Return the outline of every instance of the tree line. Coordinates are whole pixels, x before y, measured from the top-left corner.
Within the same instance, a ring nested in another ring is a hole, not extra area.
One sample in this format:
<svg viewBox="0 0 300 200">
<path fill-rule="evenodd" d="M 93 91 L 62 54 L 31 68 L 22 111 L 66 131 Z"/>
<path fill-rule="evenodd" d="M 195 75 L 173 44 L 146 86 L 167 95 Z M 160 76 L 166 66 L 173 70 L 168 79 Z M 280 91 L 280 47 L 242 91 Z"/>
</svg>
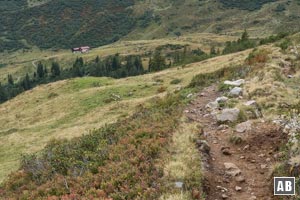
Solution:
<svg viewBox="0 0 300 200">
<path fill-rule="evenodd" d="M 200 49 L 190 49 L 186 46 L 170 45 L 165 45 L 157 47 L 155 51 L 150 55 L 149 60 L 148 69 L 145 69 L 142 62 L 142 57 L 138 55 L 120 56 L 120 54 L 112 55 L 104 58 L 96 57 L 93 61 L 85 63 L 82 57 L 77 57 L 71 68 L 62 69 L 59 63 L 54 61 L 49 69 L 40 62 L 38 63 L 36 71 L 31 76 L 27 73 L 24 78 L 17 82 L 14 81 L 13 77 L 9 74 L 7 78 L 7 83 L 3 84 L 0 83 L 0 103 L 4 102 L 27 90 L 28 90 L 40 84 L 44 84 L 60 80 L 71 78 L 87 76 L 121 78 L 140 75 L 150 72 L 156 72 L 174 66 L 184 65 L 190 63 L 197 62 L 223 54 L 223 55 L 236 52 L 255 47 L 259 45 L 277 41 L 284 38 L 289 34 L 283 34 L 283 33 L 263 39 L 258 42 L 249 38 L 249 33 L 245 30 L 239 40 L 226 42 L 222 53 L 219 48 L 212 46 L 209 53 L 207 53 Z M 163 53 L 164 48 L 172 50 L 167 53 Z"/>
<path fill-rule="evenodd" d="M 105 57 L 102 61 L 98 55 L 94 60 L 95 61 L 85 63 L 82 57 L 76 58 L 76 59 L 71 68 L 63 69 L 58 62 L 53 61 L 49 70 L 42 62 L 38 62 L 36 70 L 31 76 L 27 73 L 20 81 L 15 81 L 12 75 L 8 73 L 7 79 L 7 83 L 3 84 L 2 85 L 0 81 L 0 103 L 4 102 L 10 99 L 27 90 L 29 90 L 38 85 L 66 79 L 71 78 L 87 76 L 105 77 L 122 78 L 129 76 L 134 76 L 143 74 L 147 71 L 143 67 L 141 57 L 133 55 L 122 57 L 118 54 L 114 54 L 116 55 Z"/>
</svg>

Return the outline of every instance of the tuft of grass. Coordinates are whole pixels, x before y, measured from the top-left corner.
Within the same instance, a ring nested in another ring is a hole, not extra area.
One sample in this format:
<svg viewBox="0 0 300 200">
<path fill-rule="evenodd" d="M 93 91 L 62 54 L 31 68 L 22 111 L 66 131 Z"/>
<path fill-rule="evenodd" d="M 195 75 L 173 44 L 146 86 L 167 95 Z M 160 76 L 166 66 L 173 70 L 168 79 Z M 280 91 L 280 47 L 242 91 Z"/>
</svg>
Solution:
<svg viewBox="0 0 300 200">
<path fill-rule="evenodd" d="M 241 137 L 236 135 L 231 135 L 229 138 L 229 142 L 233 144 L 238 145 L 242 143 L 243 143 L 243 141 Z"/>
<path fill-rule="evenodd" d="M 182 80 L 180 79 L 173 79 L 170 83 L 170 84 L 174 84 L 175 85 L 181 83 Z"/>
<path fill-rule="evenodd" d="M 160 86 L 157 90 L 158 93 L 162 93 L 166 91 L 166 87 L 162 86 Z"/>
</svg>

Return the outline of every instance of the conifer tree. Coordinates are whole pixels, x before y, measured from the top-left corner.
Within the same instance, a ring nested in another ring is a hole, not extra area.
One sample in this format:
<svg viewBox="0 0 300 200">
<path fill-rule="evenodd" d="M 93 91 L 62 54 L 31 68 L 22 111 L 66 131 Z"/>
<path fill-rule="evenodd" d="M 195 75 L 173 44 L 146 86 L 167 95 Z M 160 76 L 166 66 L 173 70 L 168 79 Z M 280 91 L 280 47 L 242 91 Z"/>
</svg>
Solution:
<svg viewBox="0 0 300 200">
<path fill-rule="evenodd" d="M 45 73 L 44 72 L 44 67 L 42 63 L 40 62 L 39 61 L 37 68 L 37 72 L 38 78 L 43 78 Z"/>
<path fill-rule="evenodd" d="M 213 56 L 217 55 L 217 53 L 215 47 L 216 46 L 212 46 L 210 51 L 210 55 Z"/>
<path fill-rule="evenodd" d="M 29 90 L 31 87 L 31 83 L 28 73 L 26 73 L 26 75 L 21 84 L 24 90 Z"/>
<path fill-rule="evenodd" d="M 249 36 L 247 30 L 245 29 L 242 35 L 241 40 L 241 41 L 245 41 L 249 40 Z"/>
<path fill-rule="evenodd" d="M 14 81 L 12 75 L 10 74 L 9 73 L 7 78 L 8 80 L 8 84 L 10 85 L 14 85 Z"/>
<path fill-rule="evenodd" d="M 1 103 L 7 100 L 7 96 L 4 88 L 1 83 L 0 81 L 0 103 Z"/>
<path fill-rule="evenodd" d="M 60 76 L 61 71 L 60 68 L 59 64 L 57 62 L 53 62 L 51 68 L 51 75 L 53 78 L 59 76 Z"/>
</svg>

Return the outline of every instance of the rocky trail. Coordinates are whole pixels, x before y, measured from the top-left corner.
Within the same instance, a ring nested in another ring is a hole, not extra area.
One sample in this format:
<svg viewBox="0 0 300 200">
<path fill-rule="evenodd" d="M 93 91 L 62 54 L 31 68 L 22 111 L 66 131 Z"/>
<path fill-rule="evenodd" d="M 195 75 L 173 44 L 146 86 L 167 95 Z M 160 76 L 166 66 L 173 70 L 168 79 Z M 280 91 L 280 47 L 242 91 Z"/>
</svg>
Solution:
<svg viewBox="0 0 300 200">
<path fill-rule="evenodd" d="M 202 165 L 204 177 L 204 182 L 203 189 L 206 194 L 206 200 L 219 200 L 223 199 L 238 200 L 265 200 L 274 199 L 272 185 L 273 181 L 272 172 L 275 165 L 282 155 L 279 152 L 280 148 L 286 141 L 286 136 L 282 132 L 280 128 L 272 123 L 266 122 L 262 119 L 258 119 L 244 124 L 250 126 L 238 133 L 235 126 L 219 125 L 215 115 L 207 108 L 207 104 L 214 101 L 217 97 L 223 96 L 217 90 L 216 86 L 211 86 L 204 89 L 191 103 L 185 111 L 186 116 L 192 121 L 199 123 L 201 127 L 201 139 L 196 141 L 202 160 Z M 221 112 L 220 107 L 217 112 Z"/>
</svg>

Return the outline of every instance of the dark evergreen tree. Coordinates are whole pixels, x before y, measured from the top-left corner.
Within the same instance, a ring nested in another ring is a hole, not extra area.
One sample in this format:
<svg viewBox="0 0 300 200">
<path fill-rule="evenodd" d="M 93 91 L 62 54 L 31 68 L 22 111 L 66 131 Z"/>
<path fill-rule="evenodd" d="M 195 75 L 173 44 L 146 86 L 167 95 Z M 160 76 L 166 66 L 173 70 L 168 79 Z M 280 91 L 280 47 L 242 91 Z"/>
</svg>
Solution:
<svg viewBox="0 0 300 200">
<path fill-rule="evenodd" d="M 73 77 L 82 77 L 84 74 L 84 62 L 82 57 L 76 59 L 74 64 L 73 65 L 73 70 L 72 68 L 73 73 Z"/>
<path fill-rule="evenodd" d="M 7 96 L 4 88 L 1 83 L 0 81 L 0 103 L 1 103 L 7 100 Z"/>
<path fill-rule="evenodd" d="M 14 81 L 12 75 L 10 74 L 9 73 L 7 77 L 8 81 L 9 86 L 10 85 L 14 85 Z"/>
<path fill-rule="evenodd" d="M 210 55 L 213 56 L 217 55 L 217 53 L 215 47 L 216 46 L 212 46 L 210 51 Z"/>
<path fill-rule="evenodd" d="M 22 80 L 21 85 L 22 86 L 24 90 L 29 90 L 31 87 L 31 83 L 28 73 L 26 73 L 26 75 L 24 79 Z"/>
<path fill-rule="evenodd" d="M 241 40 L 241 41 L 245 41 L 249 40 L 249 36 L 247 30 L 245 29 L 242 35 Z"/>
<path fill-rule="evenodd" d="M 44 67 L 44 76 L 47 76 L 48 75 L 48 71 L 47 67 Z"/>
<path fill-rule="evenodd" d="M 135 56 L 134 63 L 134 65 L 136 69 L 138 74 L 143 74 L 144 72 L 144 70 L 141 58 L 140 56 Z"/>
<path fill-rule="evenodd" d="M 57 62 L 53 62 L 51 68 L 51 75 L 53 78 L 56 77 L 60 76 L 61 71 L 60 68 L 59 64 Z"/>
<path fill-rule="evenodd" d="M 95 63 L 99 63 L 100 59 L 100 57 L 98 55 L 95 60 Z"/>
<path fill-rule="evenodd" d="M 112 65 L 111 63 L 112 69 L 112 70 L 116 70 L 120 68 L 121 66 L 121 64 L 119 54 L 115 54 L 112 59 Z"/>
<path fill-rule="evenodd" d="M 157 71 L 161 70 L 166 68 L 165 58 L 162 56 L 160 51 L 156 50 L 153 57 L 150 59 L 149 64 L 149 70 L 150 72 Z"/>
<path fill-rule="evenodd" d="M 40 62 L 39 61 L 37 68 L 37 72 L 38 78 L 43 78 L 45 74 L 44 67 L 42 63 Z"/>
</svg>

